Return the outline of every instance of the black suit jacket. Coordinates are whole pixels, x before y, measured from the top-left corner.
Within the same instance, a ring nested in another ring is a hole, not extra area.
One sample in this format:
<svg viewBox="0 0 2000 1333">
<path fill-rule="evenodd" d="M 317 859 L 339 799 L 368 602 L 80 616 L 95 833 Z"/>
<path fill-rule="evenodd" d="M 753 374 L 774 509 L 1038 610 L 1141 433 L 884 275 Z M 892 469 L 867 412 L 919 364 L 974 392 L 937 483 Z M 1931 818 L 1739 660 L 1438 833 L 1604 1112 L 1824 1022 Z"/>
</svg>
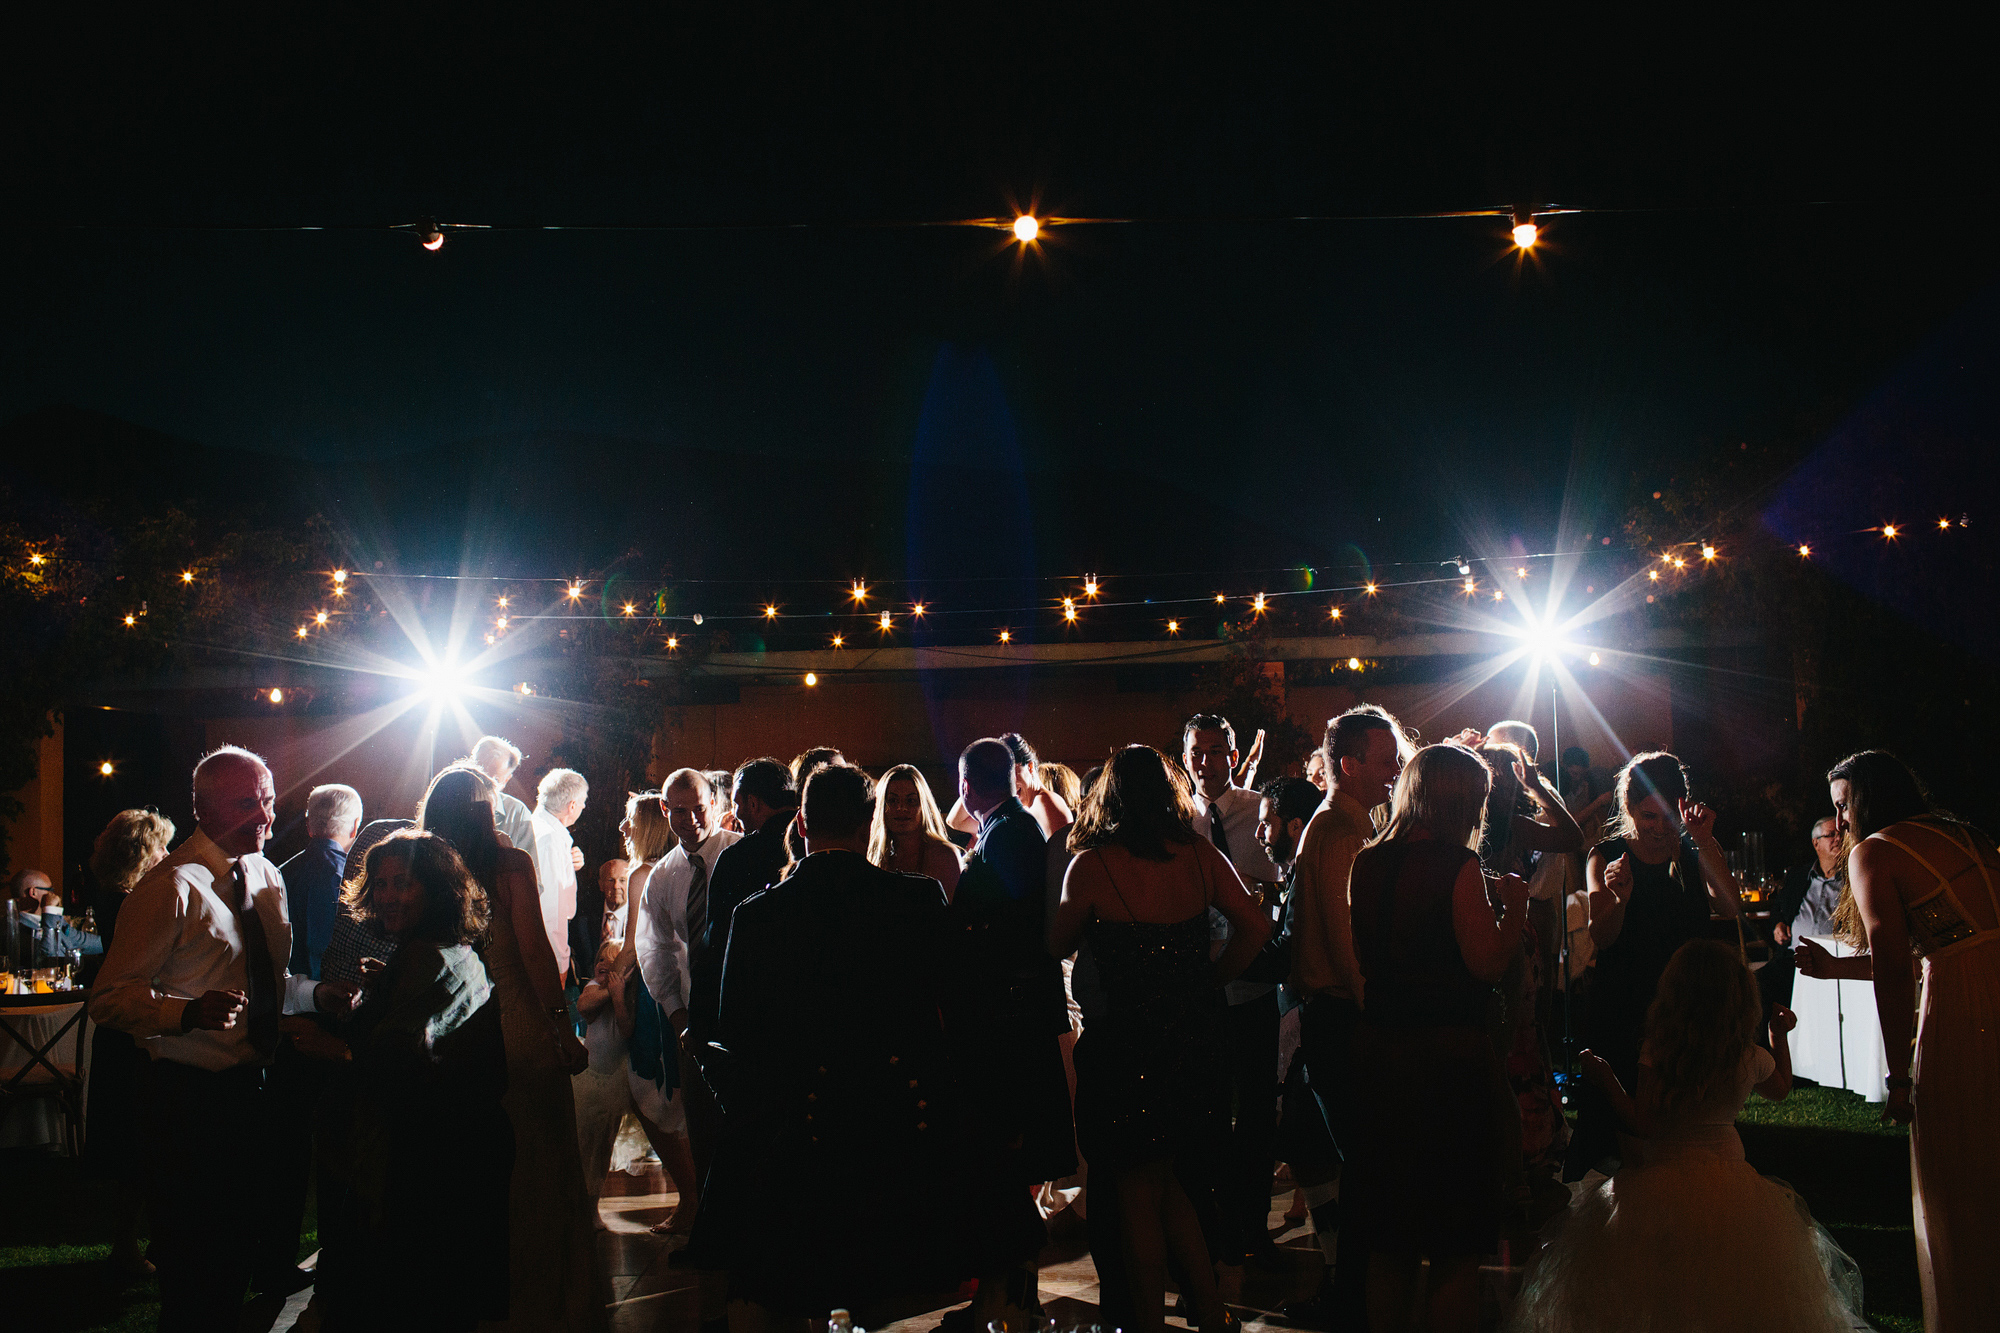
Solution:
<svg viewBox="0 0 2000 1333">
<path fill-rule="evenodd" d="M 986 816 L 975 847 L 952 900 L 952 913 L 960 930 L 968 1017 L 991 1024 L 995 1035 L 1027 1036 L 1069 1031 L 1061 964 L 1047 953 L 1047 840 L 1033 816 L 1013 797 Z"/>
<path fill-rule="evenodd" d="M 788 860 L 784 834 L 795 812 L 788 810 L 772 815 L 765 825 L 722 850 L 709 874 L 707 922 L 702 938 L 691 942 L 689 953 L 690 984 L 689 1025 L 699 1039 L 707 1040 L 715 1034 L 722 974 L 735 911 L 745 900 L 777 883 Z"/>
<path fill-rule="evenodd" d="M 942 1091 L 946 1073 L 943 1018 L 950 967 L 945 893 L 937 880 L 880 869 L 852 851 L 810 854 L 785 881 L 749 897 L 735 909 L 718 990 L 717 1039 L 726 1054 L 722 1092 L 729 1116 L 763 1122 L 769 1133 L 788 1141 L 838 1133 L 859 1144 L 929 1133 L 928 1105 Z"/>
</svg>

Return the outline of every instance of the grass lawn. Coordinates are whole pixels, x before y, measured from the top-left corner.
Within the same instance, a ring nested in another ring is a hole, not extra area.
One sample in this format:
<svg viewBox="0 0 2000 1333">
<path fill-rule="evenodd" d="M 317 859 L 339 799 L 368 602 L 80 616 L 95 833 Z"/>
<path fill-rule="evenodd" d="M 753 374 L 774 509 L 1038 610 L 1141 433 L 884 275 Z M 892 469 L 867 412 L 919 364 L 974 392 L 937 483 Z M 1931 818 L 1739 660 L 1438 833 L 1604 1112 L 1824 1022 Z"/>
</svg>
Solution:
<svg viewBox="0 0 2000 1333">
<path fill-rule="evenodd" d="M 1878 1111 L 1854 1094 L 1811 1088 L 1797 1090 L 1782 1104 L 1753 1097 L 1739 1124 L 1748 1159 L 1759 1171 L 1790 1183 L 1863 1271 L 1868 1316 L 1877 1328 L 1898 1333 L 1921 1333 L 1921 1315 L 1911 1218 L 1906 1130 L 1881 1124 Z M 0 1151 L 0 1312 L 0 1326 L 43 1333 L 135 1333 L 153 1328 L 158 1308 L 155 1283 L 118 1283 L 105 1268 L 111 1235 L 108 1188 L 83 1176 L 75 1163 L 35 1150 Z M 315 1233 L 302 1239 L 301 1258 L 318 1247 Z M 309 1210 L 308 1232 L 317 1224 Z"/>
</svg>

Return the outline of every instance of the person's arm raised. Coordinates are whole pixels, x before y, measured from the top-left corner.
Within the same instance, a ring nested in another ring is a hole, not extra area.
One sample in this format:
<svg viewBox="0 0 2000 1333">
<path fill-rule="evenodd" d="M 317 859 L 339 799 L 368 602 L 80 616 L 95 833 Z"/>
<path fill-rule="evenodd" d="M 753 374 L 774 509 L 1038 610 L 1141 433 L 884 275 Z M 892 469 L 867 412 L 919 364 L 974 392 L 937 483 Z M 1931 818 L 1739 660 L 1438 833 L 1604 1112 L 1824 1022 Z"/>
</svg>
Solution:
<svg viewBox="0 0 2000 1333">
<path fill-rule="evenodd" d="M 1603 851 L 1593 851 L 1586 861 L 1587 901 L 1589 912 L 1589 928 L 1593 944 L 1601 951 L 1615 943 L 1622 931 L 1626 905 L 1632 892 L 1629 852 L 1612 859 Z"/>
<path fill-rule="evenodd" d="M 1696 848 L 1706 890 L 1716 913 L 1727 919 L 1735 919 L 1741 914 L 1741 890 L 1728 866 L 1726 854 L 1713 833 L 1715 813 L 1702 803 L 1684 800 L 1679 803 L 1682 821 Z"/>
</svg>

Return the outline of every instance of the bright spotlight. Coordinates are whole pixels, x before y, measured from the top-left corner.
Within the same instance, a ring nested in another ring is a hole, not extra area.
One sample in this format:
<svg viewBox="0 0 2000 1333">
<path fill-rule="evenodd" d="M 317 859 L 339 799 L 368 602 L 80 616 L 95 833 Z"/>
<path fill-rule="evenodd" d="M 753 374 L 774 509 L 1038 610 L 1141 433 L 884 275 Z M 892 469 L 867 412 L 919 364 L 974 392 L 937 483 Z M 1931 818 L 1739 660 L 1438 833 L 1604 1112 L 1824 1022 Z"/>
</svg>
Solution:
<svg viewBox="0 0 2000 1333">
<path fill-rule="evenodd" d="M 465 674 L 463 668 L 454 663 L 432 662 L 419 671 L 415 676 L 421 696 L 437 703 L 450 703 L 460 698 L 466 689 Z"/>
<path fill-rule="evenodd" d="M 1546 620 L 1530 619 L 1527 626 L 1521 633 L 1529 648 L 1538 661 L 1552 659 L 1561 652 L 1569 650 L 1572 646 L 1563 639 L 1552 616 Z"/>
</svg>

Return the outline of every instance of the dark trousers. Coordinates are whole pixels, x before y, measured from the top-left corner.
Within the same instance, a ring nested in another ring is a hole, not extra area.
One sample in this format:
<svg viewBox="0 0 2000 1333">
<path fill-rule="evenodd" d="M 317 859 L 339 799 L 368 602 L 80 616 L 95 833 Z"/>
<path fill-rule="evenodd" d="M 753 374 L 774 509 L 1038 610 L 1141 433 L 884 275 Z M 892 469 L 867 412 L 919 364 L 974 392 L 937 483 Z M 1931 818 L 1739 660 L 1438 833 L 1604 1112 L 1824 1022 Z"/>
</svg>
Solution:
<svg viewBox="0 0 2000 1333">
<path fill-rule="evenodd" d="M 152 1239 L 148 1254 L 159 1268 L 160 1333 L 211 1333 L 236 1327 L 258 1249 L 276 1226 L 277 1194 L 271 1160 L 273 1104 L 262 1068 L 245 1067 L 213 1072 L 166 1060 L 154 1060 L 147 1071 L 148 1117 L 153 1129 L 148 1186 Z"/>
<path fill-rule="evenodd" d="M 266 1234 L 256 1239 L 251 1258 L 253 1282 L 261 1283 L 284 1275 L 298 1263 L 299 1240 L 312 1171 L 316 1109 L 324 1092 L 332 1064 L 300 1054 L 289 1039 L 281 1041 L 273 1064 L 267 1072 L 266 1093 L 270 1109 L 270 1149 L 262 1167 L 271 1177 L 268 1186 L 272 1209 L 272 1225 Z"/>
<path fill-rule="evenodd" d="M 1322 994 L 1307 1001 L 1302 1010 L 1301 1052 L 1306 1058 L 1308 1078 L 1327 1128 L 1344 1164 L 1354 1162 L 1366 1148 L 1359 1140 L 1358 1031 L 1360 1008 L 1352 1001 Z M 1338 1230 L 1337 1257 L 1328 1300 L 1333 1309 L 1359 1327 L 1366 1326 L 1365 1294 L 1368 1260 L 1366 1242 L 1354 1220 L 1354 1210 L 1335 1203 L 1314 1211 L 1314 1227 L 1323 1230 L 1331 1223 Z M 1394 1089 L 1376 1089 L 1376 1095 L 1393 1095 Z"/>
<path fill-rule="evenodd" d="M 1221 1214 L 1223 1239 L 1215 1258 L 1231 1263 L 1270 1246 L 1268 1225 L 1276 1140 L 1277 1061 L 1279 1041 L 1278 997 L 1275 991 L 1256 999 L 1228 1006 L 1224 1014 L 1225 1075 L 1231 1091 L 1232 1113 L 1217 1184 L 1217 1202 Z"/>
</svg>

